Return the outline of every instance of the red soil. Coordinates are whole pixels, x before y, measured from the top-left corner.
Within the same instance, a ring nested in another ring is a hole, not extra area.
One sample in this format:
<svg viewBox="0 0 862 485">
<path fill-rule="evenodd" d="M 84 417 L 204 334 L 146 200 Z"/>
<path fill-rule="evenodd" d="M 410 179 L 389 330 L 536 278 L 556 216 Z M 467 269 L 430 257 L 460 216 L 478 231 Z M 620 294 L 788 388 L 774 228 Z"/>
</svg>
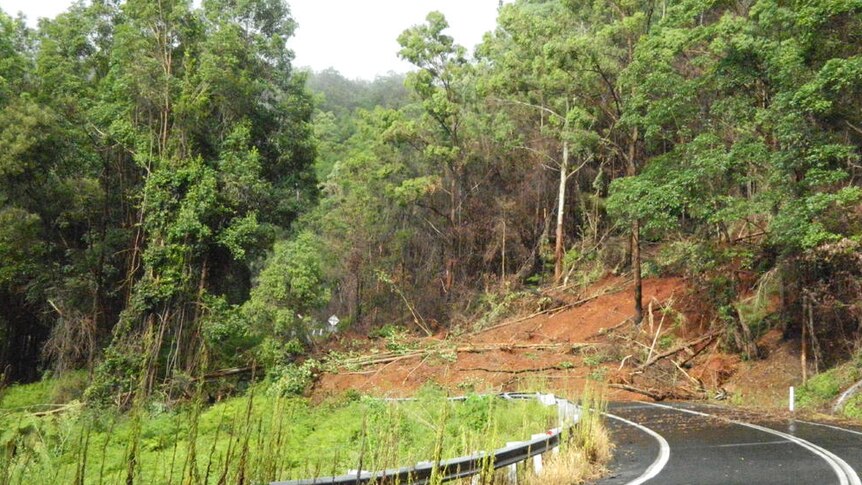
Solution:
<svg viewBox="0 0 862 485">
<path fill-rule="evenodd" d="M 543 388 L 563 392 L 581 390 L 593 369 L 583 363 L 584 356 L 591 355 L 589 348 L 582 353 L 573 353 L 569 344 L 590 342 L 603 346 L 611 344 L 604 331 L 624 323 L 632 314 L 631 283 L 625 284 L 621 278 L 608 278 L 592 289 L 599 297 L 560 312 L 538 316 L 458 339 L 450 339 L 451 345 L 490 344 L 537 344 L 541 343 L 564 344 L 552 349 L 502 349 L 479 352 L 460 352 L 453 361 L 435 355 L 402 360 L 350 372 L 322 375 L 315 388 L 314 395 L 316 399 L 340 394 L 349 389 L 375 395 L 400 396 L 410 395 L 427 382 L 434 382 L 449 389 L 454 393 L 473 391 L 497 392 Z M 681 298 L 687 290 L 682 278 L 657 278 L 643 281 L 644 304 L 654 300 L 664 302 L 673 297 Z M 615 391 L 609 394 L 611 399 L 641 399 L 642 396 L 621 391 Z M 439 339 L 430 338 L 417 341 L 419 347 L 440 343 Z M 564 368 L 540 371 L 534 369 L 555 366 Z M 617 366 L 619 362 L 612 362 L 607 367 Z M 521 373 L 512 373 L 520 370 L 529 370 Z"/>
</svg>

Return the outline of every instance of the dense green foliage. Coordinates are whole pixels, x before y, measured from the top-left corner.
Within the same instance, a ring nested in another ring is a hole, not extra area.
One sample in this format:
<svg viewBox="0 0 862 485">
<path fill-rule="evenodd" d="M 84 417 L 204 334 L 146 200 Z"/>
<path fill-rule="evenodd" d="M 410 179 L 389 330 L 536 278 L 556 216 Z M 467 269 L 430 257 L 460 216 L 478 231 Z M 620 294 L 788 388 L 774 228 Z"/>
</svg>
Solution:
<svg viewBox="0 0 862 485">
<path fill-rule="evenodd" d="M 799 335 L 803 323 L 818 322 L 811 330 L 818 360 L 828 363 L 850 355 L 859 340 L 862 261 L 858 258 L 862 227 L 860 173 L 862 74 L 860 70 L 862 9 L 857 1 L 809 2 L 586 2 L 521 0 L 501 6 L 496 30 L 488 34 L 472 58 L 446 34 L 446 20 L 436 12 L 400 36 L 401 56 L 417 67 L 406 79 L 414 102 L 401 108 L 358 113 L 357 128 L 327 174 L 319 207 L 305 220 L 337 257 L 328 272 L 335 283 L 333 309 L 377 326 L 400 318 L 417 329 L 456 324 L 490 310 L 488 294 L 535 282 L 556 281 L 563 283 L 589 282 L 606 271 L 643 271 L 689 275 L 717 324 L 727 327 L 727 343 L 753 358 L 758 352 L 751 339 L 770 325 L 782 324 L 788 338 Z M 767 293 L 780 302 L 766 311 L 762 296 Z M 757 292 L 760 311 L 750 312 L 751 292 Z M 650 249 L 640 257 L 642 238 Z M 557 215 L 558 233 L 549 231 Z"/>
<path fill-rule="evenodd" d="M 437 11 L 399 36 L 399 56 L 415 65 L 413 73 L 350 81 L 334 71 L 294 73 L 287 41 L 296 26 L 280 0 L 207 0 L 197 9 L 188 0 L 81 3 L 35 30 L 0 14 L 0 329 L 0 362 L 13 379 L 35 379 L 40 369 L 95 368 L 89 399 L 131 404 L 135 389 L 177 397 L 189 392 L 195 378 L 217 368 L 261 365 L 269 369 L 303 369 L 295 360 L 313 342 L 308 333 L 331 313 L 365 330 L 393 324 L 432 334 L 494 311 L 514 288 L 545 283 L 586 284 L 609 271 L 635 275 L 635 319 L 640 311 L 640 273 L 689 275 L 713 324 L 726 331 L 726 345 L 756 359 L 756 335 L 778 324 L 789 338 L 808 328 L 814 364 L 825 368 L 852 353 L 860 340 L 862 245 L 862 6 L 857 0 L 721 1 L 712 0 L 585 2 L 562 0 L 519 0 L 501 5 L 496 29 L 471 53 L 448 35 L 446 19 Z"/>
<path fill-rule="evenodd" d="M 0 304 L 4 309 L 0 346 L 0 357 L 7 379 L 32 379 L 43 361 L 61 370 L 86 365 L 92 368 L 101 353 L 102 384 L 111 392 L 125 391 L 144 369 L 147 389 L 176 375 L 189 375 L 226 362 L 228 355 L 245 364 L 243 354 L 270 332 L 266 317 L 244 319 L 239 306 L 251 299 L 252 278 L 257 268 L 265 265 L 267 251 L 316 196 L 311 96 L 304 90 L 304 76 L 293 73 L 286 41 L 295 29 L 287 7 L 280 1 L 207 0 L 197 9 L 188 0 L 81 3 L 34 31 L 1 13 L 2 91 L 0 98 L 0 255 Z M 285 279 L 266 284 L 312 285 L 305 274 L 292 273 Z M 273 265 L 283 264 L 284 244 L 271 256 Z"/>
</svg>

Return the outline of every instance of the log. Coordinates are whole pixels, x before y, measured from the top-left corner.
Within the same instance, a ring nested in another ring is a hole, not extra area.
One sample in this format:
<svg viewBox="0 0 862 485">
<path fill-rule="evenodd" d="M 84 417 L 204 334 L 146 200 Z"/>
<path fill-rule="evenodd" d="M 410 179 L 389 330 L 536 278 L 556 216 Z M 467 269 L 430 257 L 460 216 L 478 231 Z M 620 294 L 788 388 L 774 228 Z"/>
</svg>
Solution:
<svg viewBox="0 0 862 485">
<path fill-rule="evenodd" d="M 522 322 L 542 315 L 561 312 L 584 304 L 603 296 L 623 291 L 624 288 L 612 287 L 608 289 L 591 296 L 572 303 L 534 313 L 526 316 L 507 321 L 485 328 L 473 333 L 472 335 L 476 335 L 510 325 Z"/>
<path fill-rule="evenodd" d="M 658 361 L 673 355 L 679 352 L 701 343 L 710 341 L 719 335 L 719 332 L 712 332 L 699 338 L 685 343 L 671 349 L 663 353 L 657 355 L 651 358 L 637 368 L 638 371 L 641 371 Z"/>
<path fill-rule="evenodd" d="M 608 344 L 598 343 L 577 343 L 567 344 L 563 343 L 547 344 L 525 344 L 502 343 L 498 344 L 471 345 L 453 348 L 449 347 L 436 347 L 407 353 L 398 355 L 386 354 L 365 360 L 348 360 L 340 363 L 341 367 L 348 366 L 362 367 L 372 365 L 388 363 L 413 358 L 428 356 L 438 352 L 443 353 L 449 352 L 460 353 L 478 353 L 498 350 L 509 351 L 519 349 L 530 349 L 534 350 L 553 349 L 560 349 L 568 346 L 570 352 L 575 352 L 582 348 L 599 346 Z"/>
<path fill-rule="evenodd" d="M 455 370 L 460 372 L 475 371 L 481 371 L 493 373 L 515 374 L 519 374 L 535 372 L 541 372 L 551 370 L 568 370 L 572 368 L 571 366 L 564 366 L 559 364 L 557 365 L 540 367 L 536 368 L 514 369 L 515 370 L 505 369 L 494 369 L 479 367 L 456 369 Z"/>
<path fill-rule="evenodd" d="M 649 397 L 656 401 L 661 401 L 667 398 L 667 394 L 656 390 L 642 389 L 629 385 L 612 383 L 607 385 L 613 388 L 620 389 L 639 394 Z"/>
<path fill-rule="evenodd" d="M 43 411 L 32 413 L 34 417 L 43 417 L 62 413 L 74 408 L 82 406 L 79 401 L 75 401 L 50 410 Z"/>
<path fill-rule="evenodd" d="M 204 375 L 203 378 L 206 380 L 232 376 L 234 375 L 243 374 L 253 371 L 253 366 L 247 366 L 245 367 L 240 367 L 218 370 Z"/>
</svg>

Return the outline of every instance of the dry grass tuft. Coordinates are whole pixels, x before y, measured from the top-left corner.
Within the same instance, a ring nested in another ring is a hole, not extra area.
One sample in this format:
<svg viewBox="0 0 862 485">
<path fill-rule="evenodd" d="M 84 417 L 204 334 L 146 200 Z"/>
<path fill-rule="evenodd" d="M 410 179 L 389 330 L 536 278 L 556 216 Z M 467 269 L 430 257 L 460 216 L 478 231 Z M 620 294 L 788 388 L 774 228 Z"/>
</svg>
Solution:
<svg viewBox="0 0 862 485">
<path fill-rule="evenodd" d="M 613 447 L 601 413 L 606 409 L 606 402 L 603 394 L 586 387 L 580 401 L 582 413 L 578 422 L 564 439 L 558 454 L 546 454 L 542 473 L 538 476 L 532 473 L 527 474 L 524 483 L 528 485 L 551 484 L 570 485 L 581 484 L 601 477 L 605 470 L 605 465 L 611 458 Z"/>
</svg>

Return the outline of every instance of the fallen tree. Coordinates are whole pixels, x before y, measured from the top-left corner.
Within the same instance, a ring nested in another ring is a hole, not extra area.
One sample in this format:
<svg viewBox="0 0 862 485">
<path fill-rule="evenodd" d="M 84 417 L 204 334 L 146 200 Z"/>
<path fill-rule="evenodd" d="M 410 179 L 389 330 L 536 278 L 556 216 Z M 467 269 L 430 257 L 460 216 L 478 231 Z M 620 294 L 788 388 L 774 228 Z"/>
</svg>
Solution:
<svg viewBox="0 0 862 485">
<path fill-rule="evenodd" d="M 695 352 L 686 359 L 686 361 L 690 360 L 708 346 L 710 342 L 718 336 L 721 332 L 714 331 L 691 341 L 686 342 L 660 354 L 655 355 L 639 366 L 636 370 L 641 371 L 661 360 L 674 355 L 680 352 L 691 348 L 699 344 L 706 343 L 699 351 Z"/>
<path fill-rule="evenodd" d="M 527 344 L 501 343 L 497 344 L 489 344 L 458 346 L 454 347 L 448 346 L 434 346 L 429 348 L 397 353 L 387 353 L 342 360 L 336 363 L 342 367 L 362 367 L 415 358 L 424 357 L 436 354 L 479 353 L 493 351 L 512 351 L 521 349 L 542 350 L 558 350 L 568 348 L 568 351 L 573 353 L 585 348 L 606 345 L 599 343 L 583 343 Z"/>
</svg>

